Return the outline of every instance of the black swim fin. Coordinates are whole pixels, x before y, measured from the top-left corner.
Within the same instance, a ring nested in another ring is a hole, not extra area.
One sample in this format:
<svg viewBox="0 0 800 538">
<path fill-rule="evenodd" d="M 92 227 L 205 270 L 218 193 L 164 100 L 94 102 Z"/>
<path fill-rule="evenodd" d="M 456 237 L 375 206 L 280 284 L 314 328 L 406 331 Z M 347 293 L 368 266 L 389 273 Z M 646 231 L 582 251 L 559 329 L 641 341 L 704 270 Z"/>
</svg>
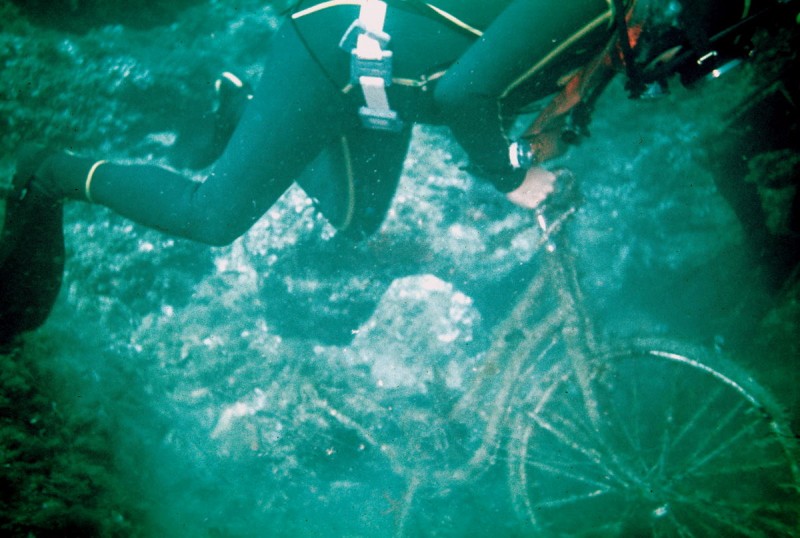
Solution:
<svg viewBox="0 0 800 538">
<path fill-rule="evenodd" d="M 2 203 L 5 209 L 0 230 L 0 349 L 10 344 L 22 333 L 39 327 L 48 317 L 59 291 L 62 280 L 64 264 L 63 218 L 63 204 L 34 189 L 29 188 L 29 179 L 18 173 L 15 182 L 17 186 Z M 35 161 L 41 162 L 37 155 Z M 22 163 L 19 168 L 24 169 Z"/>
</svg>

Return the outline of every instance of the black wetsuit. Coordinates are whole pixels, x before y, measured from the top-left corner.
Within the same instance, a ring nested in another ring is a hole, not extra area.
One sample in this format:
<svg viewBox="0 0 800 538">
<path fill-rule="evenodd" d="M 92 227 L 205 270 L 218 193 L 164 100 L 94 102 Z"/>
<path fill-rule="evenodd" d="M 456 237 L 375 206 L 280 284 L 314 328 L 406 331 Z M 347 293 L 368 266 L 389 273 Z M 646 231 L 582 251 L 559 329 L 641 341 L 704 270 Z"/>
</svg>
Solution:
<svg viewBox="0 0 800 538">
<path fill-rule="evenodd" d="M 350 54 L 338 47 L 339 40 L 358 13 L 357 0 L 302 0 L 269 43 L 262 80 L 225 148 L 202 183 L 159 166 L 114 164 L 60 153 L 43 160 L 38 151 L 19 161 L 14 181 L 21 189 L 8 200 L 0 244 L 0 347 L 44 321 L 54 300 L 63 268 L 61 206 L 53 201 L 66 197 L 98 202 L 140 223 L 168 233 L 215 245 L 228 244 L 247 230 L 295 180 L 305 188 L 319 182 L 337 185 L 332 207 L 344 206 L 346 211 L 322 211 L 339 228 L 369 234 L 381 221 L 400 175 L 414 121 L 448 125 L 469 156 L 472 170 L 506 192 L 518 186 L 525 171 L 511 169 L 504 122 L 518 107 L 554 92 L 566 75 L 594 57 L 604 62 L 620 50 L 605 47 L 613 35 L 611 6 L 619 0 L 433 0 L 435 7 L 420 0 L 390 0 L 385 24 L 394 58 L 393 84 L 386 90 L 391 104 L 405 123 L 396 133 L 362 128 L 357 112 L 364 96 L 348 80 Z M 756 3 L 774 4 L 779 0 L 681 0 L 689 44 L 699 59 L 707 51 L 708 29 L 723 28 L 754 12 Z M 641 5 L 663 11 L 668 0 L 638 0 L 635 13 Z M 573 87 L 569 81 L 555 103 Z M 648 46 L 637 46 L 647 60 Z M 676 29 L 669 18 L 663 26 Z"/>
<path fill-rule="evenodd" d="M 577 0 L 567 3 L 550 0 L 443 0 L 434 3 L 441 11 L 422 9 L 423 4 L 407 0 L 390 2 L 385 27 L 395 59 L 394 78 L 421 82 L 425 76 L 435 79 L 424 84 L 393 84 L 386 92 L 405 124 L 398 133 L 362 128 L 356 113 L 363 98 L 358 91 L 347 91 L 350 55 L 337 46 L 345 30 L 358 16 L 358 7 L 347 3 L 304 1 L 270 40 L 262 79 L 229 143 L 203 183 L 157 166 L 105 164 L 96 168 L 91 181 L 91 200 L 145 225 L 173 234 L 214 245 L 228 244 L 247 230 L 295 180 L 312 175 L 354 174 L 363 182 L 395 182 L 401 173 L 413 121 L 447 124 L 469 155 L 473 170 L 505 192 L 517 187 L 525 172 L 510 167 L 499 104 L 520 102 L 554 91 L 556 77 L 577 64 L 564 60 L 578 48 L 584 55 L 595 51 L 582 40 L 579 46 L 559 48 L 575 34 L 589 28 L 586 35 L 599 44 L 608 39 L 609 6 L 606 0 Z M 51 192 L 84 199 L 84 183 L 94 161 L 60 154 L 48 162 L 42 175 Z M 318 5 L 325 9 L 306 10 Z M 558 56 L 559 62 L 545 61 Z"/>
</svg>

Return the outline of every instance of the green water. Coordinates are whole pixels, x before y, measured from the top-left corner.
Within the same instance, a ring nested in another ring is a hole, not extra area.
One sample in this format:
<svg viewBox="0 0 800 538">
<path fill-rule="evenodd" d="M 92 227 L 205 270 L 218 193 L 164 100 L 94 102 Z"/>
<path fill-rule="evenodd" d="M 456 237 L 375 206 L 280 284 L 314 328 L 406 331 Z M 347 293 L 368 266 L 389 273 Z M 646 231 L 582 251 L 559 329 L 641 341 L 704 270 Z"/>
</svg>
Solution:
<svg viewBox="0 0 800 538">
<path fill-rule="evenodd" d="M 629 102 L 619 79 L 599 101 L 591 136 L 559 163 L 576 172 L 584 199 L 560 250 L 574 267 L 599 346 L 627 351 L 581 367 L 587 326 L 573 321 L 563 281 L 555 280 L 536 220 L 460 169 L 464 157 L 442 128 L 418 127 L 391 214 L 377 236 L 357 244 L 338 239 L 301 190 L 293 188 L 249 233 L 230 247 L 211 249 L 146 230 L 100 208 L 70 203 L 66 218 L 67 265 L 63 289 L 48 324 L 26 338 L 24 347 L 3 357 L 0 398 L 4 493 L 0 499 L 0 528 L 8 536 L 260 537 L 265 536 L 676 536 L 680 519 L 698 535 L 793 535 L 799 523 L 794 453 L 798 395 L 797 280 L 772 278 L 774 265 L 752 253 L 744 226 L 723 198 L 707 166 L 708 146 L 730 104 L 749 91 L 743 74 L 689 91 L 675 85 L 672 95 L 655 102 Z M 66 1 L 59 12 L 34 14 L 0 4 L 2 170 L 12 170 L 12 151 L 22 139 L 36 138 L 79 152 L 108 154 L 116 159 L 165 159 L 168 140 L 212 100 L 211 80 L 224 68 L 257 79 L 259 53 L 277 18 L 259 1 L 136 5 L 136 23 L 126 24 L 125 11 Z M 525 291 L 538 277 L 543 288 Z M 769 213 L 779 220 L 780 203 Z"/>
</svg>

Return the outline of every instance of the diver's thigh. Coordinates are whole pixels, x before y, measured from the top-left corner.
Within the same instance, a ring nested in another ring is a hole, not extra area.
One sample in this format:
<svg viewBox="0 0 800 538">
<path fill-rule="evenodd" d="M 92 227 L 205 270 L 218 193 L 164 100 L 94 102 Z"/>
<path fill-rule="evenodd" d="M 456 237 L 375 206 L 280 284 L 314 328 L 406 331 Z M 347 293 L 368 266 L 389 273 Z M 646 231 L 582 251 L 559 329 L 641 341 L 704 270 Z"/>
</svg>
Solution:
<svg viewBox="0 0 800 538">
<path fill-rule="evenodd" d="M 224 206 L 230 208 L 248 208 L 248 213 L 260 215 L 268 209 L 338 131 L 345 113 L 340 93 L 325 76 L 318 65 L 306 50 L 290 24 L 286 23 L 272 39 L 265 61 L 264 73 L 251 102 L 246 109 L 228 145 L 198 194 L 212 204 L 225 200 Z"/>
</svg>

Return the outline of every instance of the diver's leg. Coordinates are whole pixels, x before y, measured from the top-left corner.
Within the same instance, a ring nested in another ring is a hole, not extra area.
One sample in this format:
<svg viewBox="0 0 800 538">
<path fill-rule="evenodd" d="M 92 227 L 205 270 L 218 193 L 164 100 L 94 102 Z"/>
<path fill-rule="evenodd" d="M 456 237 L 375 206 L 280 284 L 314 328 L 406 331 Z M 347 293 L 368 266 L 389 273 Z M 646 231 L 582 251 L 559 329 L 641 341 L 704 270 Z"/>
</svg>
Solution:
<svg viewBox="0 0 800 538">
<path fill-rule="evenodd" d="M 215 94 L 213 103 L 208 109 L 189 120 L 180 128 L 176 141 L 170 149 L 168 159 L 173 166 L 195 170 L 200 170 L 209 167 L 218 160 L 227 145 L 249 102 L 253 97 L 253 90 L 249 83 L 232 73 L 225 71 L 214 82 Z"/>
<path fill-rule="evenodd" d="M 272 38 L 266 60 L 268 70 L 225 151 L 205 180 L 200 182 L 157 166 L 116 164 L 60 153 L 46 157 L 38 154 L 29 162 L 19 165 L 28 195 L 13 200 L 15 217 L 6 212 L 0 246 L 0 276 L 6 283 L 0 303 L 0 315 L 5 319 L 27 308 L 25 293 L 19 293 L 18 276 L 21 270 L 38 279 L 48 274 L 51 282 L 36 284 L 44 289 L 57 289 L 61 276 L 60 260 L 64 254 L 57 249 L 62 240 L 60 201 L 64 198 L 86 200 L 102 204 L 135 221 L 168 233 L 214 245 L 227 244 L 246 231 L 277 199 L 336 132 L 342 116 L 339 93 L 308 54 L 291 25 L 287 24 Z M 5 338 L 10 339 L 20 331 L 33 328 L 42 322 L 53 303 L 51 299 L 30 322 L 9 330 Z"/>
<path fill-rule="evenodd" d="M 318 208 L 334 227 L 347 235 L 360 238 L 373 234 L 383 221 L 388 210 L 400 179 L 411 136 L 411 127 L 407 126 L 399 132 L 385 132 L 366 129 L 359 125 L 351 128 L 327 147 L 298 179 L 298 183 L 316 203 Z"/>
<path fill-rule="evenodd" d="M 224 152 L 204 181 L 196 181 L 158 166 L 105 163 L 95 167 L 95 161 L 64 154 L 57 154 L 46 162 L 41 172 L 44 188 L 72 198 L 88 198 L 142 224 L 168 233 L 214 245 L 228 244 L 243 233 L 270 207 L 337 131 L 342 117 L 341 97 L 306 50 L 290 24 L 285 24 L 271 40 L 263 78 Z"/>
<path fill-rule="evenodd" d="M 354 199 L 352 216 L 348 225 L 341 230 L 353 237 L 363 237 L 374 233 L 383 222 L 388 211 L 400 180 L 411 137 L 411 126 L 405 126 L 399 133 L 358 129 L 352 131 L 347 139 L 347 147 L 351 160 Z"/>
</svg>

